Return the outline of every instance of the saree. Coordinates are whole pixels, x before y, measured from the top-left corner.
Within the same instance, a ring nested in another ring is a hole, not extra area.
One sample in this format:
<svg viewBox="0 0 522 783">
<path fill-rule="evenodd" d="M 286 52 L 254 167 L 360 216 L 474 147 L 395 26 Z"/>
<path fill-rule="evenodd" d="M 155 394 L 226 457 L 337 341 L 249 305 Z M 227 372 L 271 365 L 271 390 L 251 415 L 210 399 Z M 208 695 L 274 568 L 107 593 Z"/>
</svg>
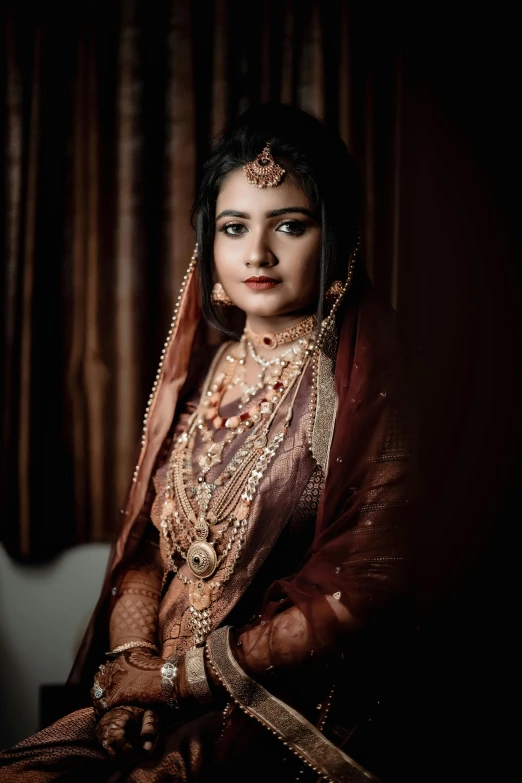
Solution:
<svg viewBox="0 0 522 783">
<path fill-rule="evenodd" d="M 221 773 L 235 779 L 318 779 L 358 782 L 377 778 L 363 765 L 372 761 L 359 739 L 379 696 L 382 683 L 390 675 L 393 641 L 409 623 L 406 598 L 417 511 L 413 443 L 391 314 L 379 301 L 363 272 L 359 272 L 321 347 L 314 378 L 309 371 L 303 376 L 289 433 L 261 483 L 251 511 L 248 535 L 238 568 L 213 605 L 208 649 L 210 662 L 224 686 L 223 701 L 193 709 L 177 721 L 168 714 L 154 757 L 110 761 L 96 741 L 94 712 L 87 706 L 0 755 L 1 781 L 93 780 L 120 781 L 203 781 Z M 120 532 L 113 548 L 101 595 L 68 681 L 88 693 L 95 672 L 108 648 L 109 618 L 125 574 L 157 519 L 164 481 L 165 458 L 187 406 L 194 402 L 201 376 L 199 341 L 202 337 L 198 282 L 193 261 L 189 267 L 148 407 L 141 448 Z M 160 604 L 160 644 L 162 657 L 187 651 L 191 644 L 187 602 L 180 580 L 171 579 Z M 352 620 L 347 631 L 331 605 L 331 597 L 345 606 Z M 241 667 L 235 640 L 254 664 L 249 673 Z M 288 640 L 294 640 L 293 656 L 287 655 Z M 264 661 L 257 672 L 255 660 Z M 360 758 L 351 755 L 354 746 Z"/>
</svg>

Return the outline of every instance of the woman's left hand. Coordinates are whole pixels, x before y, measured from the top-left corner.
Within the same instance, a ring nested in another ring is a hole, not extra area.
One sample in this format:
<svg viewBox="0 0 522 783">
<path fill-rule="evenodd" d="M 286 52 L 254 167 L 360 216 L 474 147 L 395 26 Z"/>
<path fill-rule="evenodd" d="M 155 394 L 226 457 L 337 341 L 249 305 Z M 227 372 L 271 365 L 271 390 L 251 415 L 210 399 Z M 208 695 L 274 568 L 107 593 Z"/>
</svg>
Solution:
<svg viewBox="0 0 522 783">
<path fill-rule="evenodd" d="M 161 669 L 164 663 L 163 659 L 147 650 L 137 649 L 131 649 L 122 653 L 114 660 L 101 665 L 95 676 L 91 694 L 95 711 L 98 715 L 117 706 L 128 705 L 144 708 L 160 704 L 165 701 L 162 695 L 162 680 Z"/>
<path fill-rule="evenodd" d="M 114 757 L 127 754 L 138 749 L 142 749 L 149 753 L 154 750 L 159 730 L 159 714 L 154 711 L 132 706 L 120 706 L 107 711 L 100 719 L 96 727 L 96 737 L 109 756 Z"/>
</svg>

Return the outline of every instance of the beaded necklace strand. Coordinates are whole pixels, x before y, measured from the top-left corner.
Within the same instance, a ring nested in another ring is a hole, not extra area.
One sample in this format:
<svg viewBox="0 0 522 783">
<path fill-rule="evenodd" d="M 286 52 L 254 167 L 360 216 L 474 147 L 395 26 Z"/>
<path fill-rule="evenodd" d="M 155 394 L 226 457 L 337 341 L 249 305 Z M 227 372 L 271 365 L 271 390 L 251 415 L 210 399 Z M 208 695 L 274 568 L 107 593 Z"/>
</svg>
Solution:
<svg viewBox="0 0 522 783">
<path fill-rule="evenodd" d="M 305 341 L 300 344 L 295 361 L 278 358 L 283 365 L 278 381 L 270 385 L 259 406 L 225 420 L 219 414 L 219 403 L 234 374 L 229 371 L 217 376 L 215 383 L 210 386 L 215 370 L 228 346 L 224 346 L 212 363 L 204 385 L 199 406 L 189 420 L 186 432 L 179 437 L 169 461 L 161 526 L 171 570 L 188 586 L 192 629 L 195 644 L 202 644 L 212 628 L 209 609 L 212 599 L 212 591 L 223 586 L 232 576 L 246 538 L 250 507 L 259 483 L 282 442 L 290 424 L 295 400 L 305 370 L 313 355 L 314 347 L 312 342 Z M 201 473 L 195 483 L 192 467 L 195 443 L 198 432 L 203 435 L 203 442 L 209 442 L 209 422 L 217 429 L 224 427 L 229 430 L 221 444 L 212 443 L 207 452 L 199 461 Z M 204 479 L 210 468 L 221 462 L 225 446 L 246 429 L 251 429 L 247 439 L 214 482 L 208 484 Z M 270 429 L 278 411 L 295 386 L 294 393 L 282 428 L 269 440 Z M 175 561 L 178 556 L 187 561 L 196 581 L 181 574 Z M 224 565 L 220 581 L 205 581 Z M 230 366 L 245 357 L 243 350 L 238 357 L 225 356 Z M 210 506 L 217 488 L 223 488 L 221 496 Z M 191 502 L 191 496 L 197 509 L 197 514 Z M 211 531 L 213 540 L 208 541 Z"/>
</svg>

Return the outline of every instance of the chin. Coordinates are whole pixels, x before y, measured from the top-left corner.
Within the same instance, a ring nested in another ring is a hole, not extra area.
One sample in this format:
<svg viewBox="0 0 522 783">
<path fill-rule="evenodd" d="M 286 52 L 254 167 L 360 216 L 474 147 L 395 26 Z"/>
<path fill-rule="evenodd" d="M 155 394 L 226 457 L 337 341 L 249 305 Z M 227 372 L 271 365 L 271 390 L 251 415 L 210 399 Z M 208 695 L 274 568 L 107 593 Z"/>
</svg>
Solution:
<svg viewBox="0 0 522 783">
<path fill-rule="evenodd" d="M 291 303 L 285 303 L 276 300 L 276 297 L 271 297 L 270 294 L 275 292 L 264 292 L 261 294 L 257 293 L 250 296 L 240 296 L 234 299 L 234 304 L 246 313 L 259 317 L 264 317 L 268 318 L 275 317 L 284 313 L 291 311 L 292 307 Z"/>
<path fill-rule="evenodd" d="M 248 315 L 265 318 L 273 318 L 283 314 L 288 311 L 278 307 L 270 306 L 268 303 L 264 305 L 261 304 L 252 306 L 250 303 L 243 303 L 237 305 Z"/>
</svg>

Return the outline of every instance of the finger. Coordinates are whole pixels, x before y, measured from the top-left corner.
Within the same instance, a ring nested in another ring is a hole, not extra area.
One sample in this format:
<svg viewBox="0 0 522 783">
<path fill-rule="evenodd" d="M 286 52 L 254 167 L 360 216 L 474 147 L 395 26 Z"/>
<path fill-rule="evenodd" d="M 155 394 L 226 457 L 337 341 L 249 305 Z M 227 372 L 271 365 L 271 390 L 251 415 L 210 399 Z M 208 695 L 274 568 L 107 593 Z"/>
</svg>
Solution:
<svg viewBox="0 0 522 783">
<path fill-rule="evenodd" d="M 117 726 L 114 730 L 114 740 L 111 746 L 120 754 L 125 754 L 130 752 L 135 749 L 139 741 L 139 735 L 143 710 L 140 708 L 126 706 L 121 708 L 121 718 Z"/>
<path fill-rule="evenodd" d="M 143 749 L 147 751 L 152 751 L 155 746 L 159 729 L 159 716 L 154 710 L 145 710 L 142 720 L 141 736 L 143 741 Z"/>
<path fill-rule="evenodd" d="M 154 736 L 158 733 L 159 725 L 159 717 L 158 713 L 153 710 L 148 709 L 144 711 L 142 719 L 141 736 L 144 737 Z"/>
<path fill-rule="evenodd" d="M 119 739 L 117 725 L 116 723 L 106 723 L 103 725 L 99 725 L 97 731 L 98 740 L 109 756 L 113 757 L 117 754 L 116 747 Z"/>
<path fill-rule="evenodd" d="M 111 756 L 125 755 L 133 750 L 133 746 L 126 733 L 126 726 L 121 726 L 119 722 L 116 726 L 115 724 L 108 725 L 102 745 Z"/>
<path fill-rule="evenodd" d="M 124 755 L 131 752 L 134 749 L 125 732 L 125 729 L 113 730 L 108 736 L 109 749 L 110 747 L 115 755 Z"/>
<path fill-rule="evenodd" d="M 108 738 L 107 736 L 108 732 L 108 728 L 107 715 L 100 718 L 96 726 L 96 736 L 100 744 L 107 750 L 108 746 Z"/>
<path fill-rule="evenodd" d="M 113 749 L 109 739 L 106 737 L 102 739 L 100 739 L 100 743 L 106 752 L 109 756 L 115 758 L 116 754 L 115 750 Z"/>
<path fill-rule="evenodd" d="M 98 740 L 108 755 L 112 757 L 116 756 L 116 751 L 113 746 L 114 738 L 114 730 L 108 726 L 101 727 L 99 726 L 97 730 L 97 736 Z"/>
<path fill-rule="evenodd" d="M 111 711 L 103 716 L 98 724 L 97 731 L 97 736 L 101 744 L 111 757 L 124 754 L 133 750 L 133 746 L 130 735 L 138 736 L 139 730 L 139 724 L 143 710 L 134 708 L 120 708 Z"/>
</svg>

